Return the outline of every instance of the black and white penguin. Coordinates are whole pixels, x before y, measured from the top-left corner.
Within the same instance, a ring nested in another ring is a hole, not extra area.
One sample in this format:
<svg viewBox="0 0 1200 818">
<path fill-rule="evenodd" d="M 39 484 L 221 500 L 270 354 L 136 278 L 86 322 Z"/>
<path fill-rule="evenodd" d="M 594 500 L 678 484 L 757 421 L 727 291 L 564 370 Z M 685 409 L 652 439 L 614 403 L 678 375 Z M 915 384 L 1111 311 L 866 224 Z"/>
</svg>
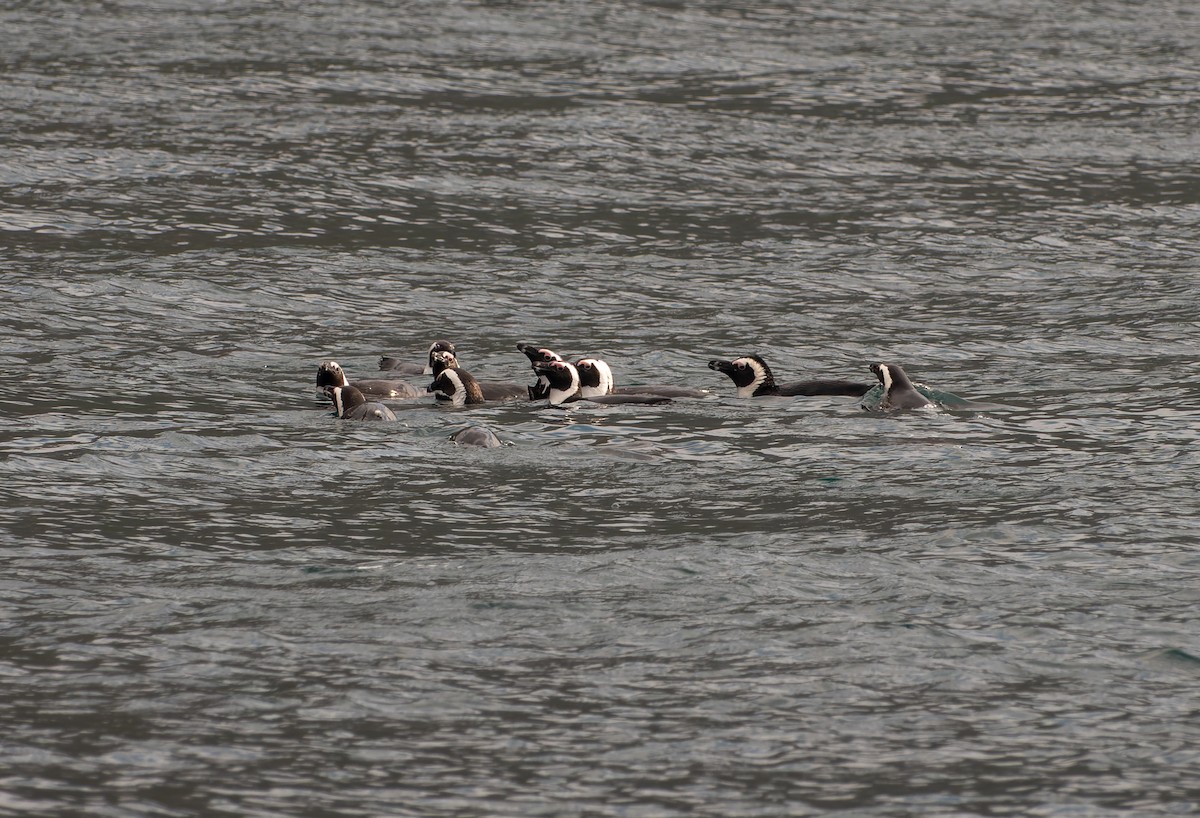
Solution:
<svg viewBox="0 0 1200 818">
<path fill-rule="evenodd" d="M 918 391 L 901 366 L 891 364 L 875 363 L 870 365 L 870 369 L 876 376 L 883 387 L 884 393 L 879 406 L 880 411 L 889 411 L 911 409 L 934 408 L 936 404 Z"/>
<path fill-rule="evenodd" d="M 597 395 L 624 394 L 652 395 L 671 398 L 684 397 L 704 397 L 712 393 L 706 390 L 668 385 L 648 385 L 616 386 L 611 368 L 605 361 L 595 358 L 584 358 L 574 363 L 580 378 L 581 395 L 585 398 L 591 398 Z"/>
<path fill-rule="evenodd" d="M 707 364 L 710 369 L 725 373 L 736 384 L 738 397 L 783 396 L 846 396 L 861 397 L 872 388 L 872 384 L 840 380 L 809 380 L 777 385 L 769 367 L 760 355 L 746 355 L 730 361 L 712 360 Z"/>
<path fill-rule="evenodd" d="M 372 421 L 393 421 L 397 419 L 393 411 L 384 404 L 367 400 L 363 393 L 353 386 L 329 386 L 326 391 L 334 405 L 337 416 L 342 419 Z"/>
<path fill-rule="evenodd" d="M 636 404 L 659 404 L 671 402 L 670 398 L 652 395 L 635 395 L 595 394 L 585 397 L 581 392 L 579 372 L 573 364 L 563 361 L 549 361 L 534 364 L 534 370 L 540 377 L 545 377 L 548 385 L 547 399 L 550 406 L 558 406 L 583 399 L 598 403 L 611 404 L 631 403 Z"/>
<path fill-rule="evenodd" d="M 349 383 L 342 367 L 335 361 L 325 361 L 319 365 L 316 380 L 317 389 L 324 391 L 329 387 L 339 387 L 351 385 L 366 396 L 389 398 L 413 398 L 422 396 L 422 392 L 415 385 L 403 380 L 368 379 Z"/>
<path fill-rule="evenodd" d="M 468 426 L 453 433 L 448 437 L 451 441 L 459 445 L 468 445 L 486 448 L 498 448 L 504 444 L 493 431 L 485 426 Z"/>
<path fill-rule="evenodd" d="M 433 393 L 437 400 L 449 402 L 456 406 L 480 404 L 486 402 L 478 381 L 468 372 L 460 368 L 446 368 L 439 372 L 426 391 Z"/>
<path fill-rule="evenodd" d="M 433 374 L 433 356 L 436 351 L 448 351 L 453 354 L 456 350 L 455 345 L 447 340 L 435 340 L 427 350 L 426 363 L 418 364 L 406 362 L 396 357 L 384 356 L 380 358 L 379 367 L 380 371 L 392 371 L 401 374 L 413 375 L 422 374 Z"/>
<path fill-rule="evenodd" d="M 563 357 L 549 349 L 520 341 L 515 347 L 526 356 L 530 361 L 532 369 L 537 373 L 537 365 L 541 363 L 560 362 L 564 361 Z M 528 387 L 528 396 L 530 400 L 541 400 L 549 397 L 550 387 L 548 379 L 545 375 L 538 373 L 536 383 Z"/>
<path fill-rule="evenodd" d="M 485 401 L 504 401 L 526 399 L 529 388 L 522 384 L 501 381 L 476 379 Z M 451 368 L 461 369 L 455 353 L 448 351 L 435 351 L 431 356 L 432 373 L 435 379 L 443 370 Z"/>
</svg>

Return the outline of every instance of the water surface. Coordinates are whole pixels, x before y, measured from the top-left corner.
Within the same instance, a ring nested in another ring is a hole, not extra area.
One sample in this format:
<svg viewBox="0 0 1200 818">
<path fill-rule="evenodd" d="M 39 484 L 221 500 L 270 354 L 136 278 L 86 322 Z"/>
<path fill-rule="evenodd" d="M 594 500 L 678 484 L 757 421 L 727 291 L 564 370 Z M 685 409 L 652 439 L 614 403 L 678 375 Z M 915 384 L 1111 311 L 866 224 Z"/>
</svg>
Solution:
<svg viewBox="0 0 1200 818">
<path fill-rule="evenodd" d="M 955 3 L 940 4 L 516 3 L 53 3 L 0 10 L 0 281 L 5 295 L 0 350 L 14 372 L 0 401 L 4 612 L 0 634 L 0 813 L 25 815 L 1082 816 L 1193 814 L 1197 808 L 1197 514 L 1198 136 L 1197 12 L 1187 3 Z M 658 407 L 399 404 L 396 424 L 339 423 L 311 388 L 318 362 L 333 357 L 354 377 L 373 376 L 380 353 L 417 359 L 436 337 L 453 338 L 465 367 L 483 377 L 529 381 L 518 340 L 606 358 L 621 381 L 707 386 L 715 395 Z M 870 378 L 869 362 L 901 363 L 915 379 L 978 400 L 982 408 L 881 417 L 844 398 L 739 400 L 708 359 L 761 352 L 781 377 Z M 453 446 L 446 437 L 469 422 L 491 425 L 509 445 L 495 451 Z"/>
</svg>

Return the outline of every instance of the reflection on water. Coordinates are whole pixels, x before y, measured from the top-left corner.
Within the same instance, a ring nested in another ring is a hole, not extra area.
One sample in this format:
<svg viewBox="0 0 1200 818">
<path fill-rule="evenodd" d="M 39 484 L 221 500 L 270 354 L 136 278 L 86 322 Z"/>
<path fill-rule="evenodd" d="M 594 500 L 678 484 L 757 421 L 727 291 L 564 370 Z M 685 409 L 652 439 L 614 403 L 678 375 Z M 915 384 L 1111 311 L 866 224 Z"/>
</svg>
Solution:
<svg viewBox="0 0 1200 818">
<path fill-rule="evenodd" d="M 0 186 L 6 304 L 0 348 L 14 371 L 0 404 L 9 617 L 0 633 L 6 768 L 0 810 L 18 814 L 670 815 L 817 814 L 1192 814 L 1197 737 L 1189 726 L 1195 667 L 1197 425 L 1194 416 L 1197 77 L 1191 6 L 888 6 L 380 4 L 314 2 L 298 6 L 160 4 L 1 10 Z M 371 377 L 382 353 L 419 359 L 432 338 L 454 338 L 464 367 L 483 378 L 530 380 L 519 339 L 607 359 L 620 382 L 710 387 L 716 396 L 656 406 L 396 405 L 396 424 L 340 423 L 311 391 L 317 362 L 334 357 L 355 377 Z M 869 362 L 889 360 L 973 405 L 937 413 L 867 414 L 853 398 L 739 400 L 707 360 L 759 352 L 786 376 L 870 379 Z M 447 440 L 467 423 L 489 425 L 511 446 L 482 450 Z"/>
</svg>

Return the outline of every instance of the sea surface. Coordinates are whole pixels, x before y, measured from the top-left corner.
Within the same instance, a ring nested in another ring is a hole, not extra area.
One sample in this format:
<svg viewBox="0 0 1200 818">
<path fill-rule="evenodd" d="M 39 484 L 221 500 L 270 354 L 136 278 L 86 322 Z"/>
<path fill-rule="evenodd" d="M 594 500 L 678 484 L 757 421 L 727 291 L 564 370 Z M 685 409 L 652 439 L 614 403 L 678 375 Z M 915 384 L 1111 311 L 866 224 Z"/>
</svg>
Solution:
<svg viewBox="0 0 1200 818">
<path fill-rule="evenodd" d="M 0 353 L 8 370 L 0 408 L 0 815 L 54 817 L 698 816 L 1049 817 L 1196 815 L 1200 804 L 1200 8 L 1192 0 L 1061 2 L 472 2 L 51 0 L 0 5 Z M 665 383 L 711 389 L 712 395 L 658 406 L 395 403 L 396 423 L 339 421 L 313 386 L 318 363 L 337 359 L 353 379 L 376 376 L 380 354 L 418 362 L 437 338 L 454 340 L 463 366 L 480 378 L 532 382 L 519 341 L 608 360 L 620 384 Z M 974 404 L 940 412 L 866 413 L 853 398 L 743 398 L 707 361 L 761 353 L 782 381 L 818 377 L 872 380 L 868 365 L 882 360 Z M 447 436 L 468 425 L 488 425 L 507 445 L 495 450 L 453 445 Z"/>
</svg>

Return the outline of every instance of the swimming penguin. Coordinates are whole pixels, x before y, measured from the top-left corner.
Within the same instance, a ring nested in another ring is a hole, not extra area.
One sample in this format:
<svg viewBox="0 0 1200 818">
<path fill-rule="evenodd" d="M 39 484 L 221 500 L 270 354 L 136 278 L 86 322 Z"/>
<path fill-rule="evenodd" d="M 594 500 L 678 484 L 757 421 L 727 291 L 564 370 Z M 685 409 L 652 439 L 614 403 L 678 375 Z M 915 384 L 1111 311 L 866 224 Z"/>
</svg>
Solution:
<svg viewBox="0 0 1200 818">
<path fill-rule="evenodd" d="M 900 366 L 892 364 L 875 363 L 870 365 L 870 369 L 876 376 L 883 387 L 883 394 L 879 407 L 881 411 L 908 409 L 934 408 L 936 404 L 918 391 L 905 372 Z"/>
<path fill-rule="evenodd" d="M 477 380 L 485 401 L 501 401 L 525 399 L 528 393 L 528 387 L 517 383 L 489 380 Z M 461 368 L 454 352 L 440 350 L 431 353 L 431 365 L 434 378 L 444 370 L 450 368 Z"/>
<path fill-rule="evenodd" d="M 516 346 L 517 350 L 525 354 L 536 374 L 538 363 L 561 362 L 564 358 L 548 348 L 541 348 L 529 343 L 519 342 Z M 528 395 L 530 400 L 537 400 L 549 398 L 550 388 L 549 381 L 545 375 L 538 374 L 536 383 L 528 387 Z"/>
<path fill-rule="evenodd" d="M 453 367 L 446 368 L 439 372 L 427 389 L 440 401 L 447 401 L 456 406 L 471 405 L 484 403 L 485 399 L 479 384 L 473 376 L 465 370 Z"/>
<path fill-rule="evenodd" d="M 777 384 L 770 369 L 760 355 L 746 355 L 730 361 L 712 360 L 708 362 L 708 368 L 725 373 L 737 385 L 737 396 L 742 398 L 765 396 L 846 396 L 861 397 L 872 388 L 872 384 L 838 380 L 815 380 L 801 381 L 784 384 Z"/>
<path fill-rule="evenodd" d="M 372 421 L 393 421 L 397 419 L 393 411 L 382 403 L 368 401 L 361 391 L 352 386 L 329 386 L 326 391 L 334 404 L 337 416 L 342 419 Z"/>
<path fill-rule="evenodd" d="M 448 439 L 459 445 L 468 445 L 487 448 L 497 448 L 503 445 L 498 436 L 490 429 L 485 426 L 467 426 L 451 434 Z"/>
<path fill-rule="evenodd" d="M 595 358 L 583 358 L 574 363 L 580 378 L 581 397 L 590 398 L 598 395 L 621 394 L 631 394 L 654 395 L 662 397 L 704 397 L 712 393 L 707 390 L 668 385 L 648 385 L 616 386 L 611 368 L 605 361 Z"/>
<path fill-rule="evenodd" d="M 407 363 L 396 357 L 385 356 L 380 358 L 379 367 L 380 371 L 391 371 L 403 374 L 413 375 L 422 374 L 432 374 L 433 362 L 432 357 L 435 352 L 442 351 L 448 351 L 452 353 L 456 351 L 455 345 L 447 340 L 436 340 L 429 347 L 427 353 L 427 361 L 423 364 Z"/>
<path fill-rule="evenodd" d="M 389 398 L 413 398 L 422 396 L 422 392 L 411 383 L 401 380 L 368 379 L 353 382 L 352 386 L 365 395 Z M 325 361 L 319 365 L 316 381 L 317 388 L 324 391 L 329 387 L 338 387 L 350 385 L 342 368 L 336 361 Z"/>
<path fill-rule="evenodd" d="M 573 364 L 563 361 L 549 361 L 534 363 L 534 370 L 540 377 L 545 377 L 548 385 L 547 398 L 550 406 L 560 406 L 565 403 L 586 399 L 592 402 L 608 404 L 634 403 L 639 404 L 654 404 L 671 403 L 670 398 L 651 395 L 631 395 L 595 394 L 585 398 L 581 393 L 579 372 Z"/>
</svg>

